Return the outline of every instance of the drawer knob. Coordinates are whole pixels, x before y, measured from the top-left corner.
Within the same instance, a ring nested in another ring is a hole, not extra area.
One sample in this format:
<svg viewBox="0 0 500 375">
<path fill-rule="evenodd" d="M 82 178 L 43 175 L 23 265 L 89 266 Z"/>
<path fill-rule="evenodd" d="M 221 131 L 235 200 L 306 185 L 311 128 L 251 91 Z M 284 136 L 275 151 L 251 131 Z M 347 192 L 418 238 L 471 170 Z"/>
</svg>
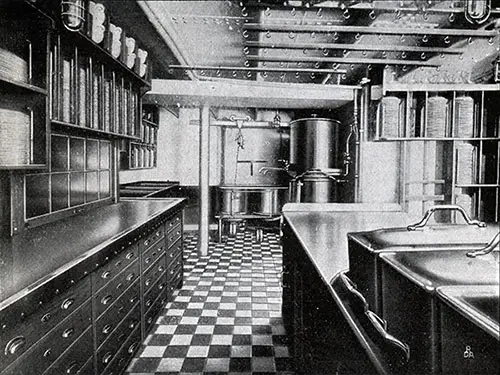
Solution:
<svg viewBox="0 0 500 375">
<path fill-rule="evenodd" d="M 126 309 L 125 308 L 124 306 L 120 306 L 117 311 L 118 314 L 124 313 L 122 312 Z"/>
<path fill-rule="evenodd" d="M 135 273 L 132 273 L 128 275 L 126 279 L 128 282 L 132 281 L 135 277 Z"/>
<path fill-rule="evenodd" d="M 108 364 L 111 360 L 113 356 L 114 355 L 110 352 L 107 352 L 104 356 L 102 360 L 103 365 L 104 364 Z"/>
<path fill-rule="evenodd" d="M 4 351 L 5 355 L 13 355 L 20 351 L 24 346 L 26 342 L 26 338 L 22 336 L 18 336 L 9 341 L 6 346 Z"/>
<path fill-rule="evenodd" d="M 131 252 L 127 254 L 126 259 L 130 260 L 131 259 L 134 257 L 134 253 L 132 252 Z"/>
<path fill-rule="evenodd" d="M 150 324 L 153 322 L 153 318 L 151 316 L 149 319 L 148 317 L 147 323 Z"/>
<path fill-rule="evenodd" d="M 151 257 L 147 257 L 145 260 L 146 265 L 147 264 L 151 262 Z"/>
<path fill-rule="evenodd" d="M 158 288 L 160 289 L 158 290 L 162 290 L 165 286 L 165 283 L 161 283 Z"/>
<path fill-rule="evenodd" d="M 149 307 L 150 307 L 152 303 L 151 299 L 148 299 L 146 302 L 146 306 Z"/>
<path fill-rule="evenodd" d="M 68 310 L 74 303 L 75 302 L 74 298 L 68 298 L 61 304 L 61 308 L 64 310 Z"/>
<path fill-rule="evenodd" d="M 136 342 L 134 343 L 133 344 L 129 346 L 128 351 L 129 355 L 130 354 L 134 353 L 138 345 L 138 343 Z"/>
<path fill-rule="evenodd" d="M 175 254 L 171 253 L 169 254 L 170 258 L 173 258 L 175 256 L 173 255 Z"/>
<path fill-rule="evenodd" d="M 112 325 L 110 324 L 105 325 L 102 329 L 102 333 L 107 335 L 108 334 L 110 333 L 112 329 Z"/>
<path fill-rule="evenodd" d="M 62 337 L 65 338 L 69 338 L 72 334 L 73 336 L 74 330 L 73 328 L 69 328 L 67 329 L 62 333 Z"/>
<path fill-rule="evenodd" d="M 123 286 L 123 283 L 119 283 L 118 285 L 117 283 L 116 289 L 119 290 L 119 289 L 123 288 L 124 284 Z"/>
<path fill-rule="evenodd" d="M 52 314 L 50 313 L 46 313 L 48 314 L 43 315 L 41 319 L 41 322 L 45 323 L 49 321 L 52 317 Z"/>
<path fill-rule="evenodd" d="M 76 374 L 79 368 L 77 362 L 73 362 L 67 367 L 66 372 L 66 374 Z"/>
<path fill-rule="evenodd" d="M 133 304 L 138 300 L 138 296 L 135 296 L 131 297 L 129 301 L 130 301 L 131 304 Z"/>
<path fill-rule="evenodd" d="M 121 260 L 120 260 L 116 262 L 115 265 L 115 266 L 119 268 L 120 266 L 121 268 L 122 262 Z"/>
<path fill-rule="evenodd" d="M 101 303 L 104 305 L 106 305 L 110 303 L 113 297 L 110 295 L 108 295 L 106 296 L 101 299 Z"/>
<path fill-rule="evenodd" d="M 129 324 L 129 328 L 131 329 L 135 328 L 138 322 L 138 321 L 135 320 L 133 321 Z"/>
<path fill-rule="evenodd" d="M 149 286 L 151 283 L 151 279 L 147 279 L 145 282 L 145 286 Z"/>
<path fill-rule="evenodd" d="M 155 237 L 160 237 L 161 236 L 161 232 L 159 231 L 157 231 L 155 235 L 157 236 Z"/>
<path fill-rule="evenodd" d="M 52 355 L 52 349 L 48 348 L 50 349 L 45 350 L 45 353 L 44 351 L 43 356 L 47 358 L 47 357 L 51 357 Z"/>
<path fill-rule="evenodd" d="M 110 277 L 111 273 L 110 271 L 106 271 L 102 273 L 101 276 L 102 279 L 106 279 Z"/>
<path fill-rule="evenodd" d="M 163 272 L 165 268 L 163 267 L 165 266 L 161 265 L 158 267 L 158 271 L 161 272 Z"/>
<path fill-rule="evenodd" d="M 152 257 L 156 257 L 157 256 L 157 252 L 155 250 L 152 255 L 154 256 Z"/>
<path fill-rule="evenodd" d="M 150 244 L 149 238 L 148 240 L 144 241 L 144 245 L 147 246 Z"/>
<path fill-rule="evenodd" d="M 125 340 L 126 336 L 126 335 L 127 334 L 123 333 L 118 336 L 118 340 L 116 341 L 121 342 L 124 340 Z"/>
</svg>

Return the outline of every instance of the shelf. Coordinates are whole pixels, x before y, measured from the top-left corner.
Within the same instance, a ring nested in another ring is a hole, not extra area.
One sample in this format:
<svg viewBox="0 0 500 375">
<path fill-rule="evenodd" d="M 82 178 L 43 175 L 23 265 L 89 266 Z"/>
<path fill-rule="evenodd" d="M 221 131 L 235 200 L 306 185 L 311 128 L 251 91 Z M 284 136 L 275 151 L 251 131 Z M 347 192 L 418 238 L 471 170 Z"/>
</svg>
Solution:
<svg viewBox="0 0 500 375">
<path fill-rule="evenodd" d="M 0 170 L 44 170 L 48 167 L 44 164 L 29 164 L 25 165 L 0 165 Z"/>
<path fill-rule="evenodd" d="M 500 188 L 500 185 L 496 184 L 456 184 L 455 187 L 458 188 Z"/>
<path fill-rule="evenodd" d="M 374 139 L 375 142 L 383 142 L 406 141 L 412 141 L 410 142 L 417 141 L 500 141 L 500 138 L 494 137 L 475 137 L 469 138 L 447 137 L 402 137 L 393 138 L 384 138 Z"/>
<path fill-rule="evenodd" d="M 476 84 L 460 83 L 456 84 L 436 83 L 437 84 L 413 83 L 409 84 L 405 83 L 395 83 L 393 84 L 387 84 L 382 87 L 384 93 L 389 92 L 435 92 L 458 91 L 470 92 L 479 91 L 500 91 L 500 84 Z"/>
<path fill-rule="evenodd" d="M 158 124 L 151 121 L 150 120 L 142 119 L 142 122 L 149 125 L 156 127 L 160 126 Z"/>
<path fill-rule="evenodd" d="M 78 130 L 90 134 L 94 134 L 105 135 L 113 138 L 128 139 L 136 141 L 140 141 L 140 138 L 133 136 L 125 135 L 118 133 L 109 132 L 93 128 L 86 127 L 53 119 L 50 124 L 57 126 L 68 129 Z"/>
<path fill-rule="evenodd" d="M 10 85 L 23 90 L 29 91 L 33 93 L 39 94 L 46 95 L 48 94 L 47 90 L 44 89 L 34 85 L 29 84 L 24 82 L 12 80 L 8 78 L 4 77 L 0 74 L 0 83 L 2 83 Z"/>
<path fill-rule="evenodd" d="M 81 32 L 75 33 L 71 33 L 69 32 L 65 34 L 69 37 L 75 38 L 75 35 L 78 35 L 91 49 L 93 53 L 98 53 L 114 64 L 118 66 L 129 75 L 141 84 L 141 86 L 145 86 L 149 90 L 151 87 L 151 83 L 146 79 L 141 77 L 136 73 L 132 70 L 128 68 L 125 64 L 118 59 L 114 58 L 108 51 L 101 46 L 97 44 L 89 37 Z"/>
</svg>

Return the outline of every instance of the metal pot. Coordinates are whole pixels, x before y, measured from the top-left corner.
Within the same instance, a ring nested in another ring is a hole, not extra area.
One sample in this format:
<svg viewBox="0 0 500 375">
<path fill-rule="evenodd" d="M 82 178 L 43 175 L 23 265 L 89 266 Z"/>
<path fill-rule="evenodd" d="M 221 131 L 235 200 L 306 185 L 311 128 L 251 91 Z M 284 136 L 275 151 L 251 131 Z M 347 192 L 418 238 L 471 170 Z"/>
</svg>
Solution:
<svg viewBox="0 0 500 375">
<path fill-rule="evenodd" d="M 231 215 L 240 213 L 246 213 L 248 209 L 248 199 L 247 201 L 248 196 L 246 192 L 241 191 L 227 190 L 223 190 L 222 202 L 221 213 L 223 214 L 227 214 Z"/>
<path fill-rule="evenodd" d="M 299 202 L 310 203 L 322 203 L 335 202 L 337 199 L 337 183 L 334 178 L 330 177 L 323 172 L 318 170 L 310 170 L 302 176 L 298 184 L 299 188 L 297 192 L 296 192 L 300 198 Z M 340 175 L 340 169 L 336 174 L 336 175 Z"/>
<path fill-rule="evenodd" d="M 295 165 L 295 169 L 299 174 L 311 169 L 320 169 L 325 170 L 338 167 L 339 163 L 339 121 L 325 118 L 308 118 L 304 119 L 300 119 L 290 122 L 290 163 Z"/>
</svg>

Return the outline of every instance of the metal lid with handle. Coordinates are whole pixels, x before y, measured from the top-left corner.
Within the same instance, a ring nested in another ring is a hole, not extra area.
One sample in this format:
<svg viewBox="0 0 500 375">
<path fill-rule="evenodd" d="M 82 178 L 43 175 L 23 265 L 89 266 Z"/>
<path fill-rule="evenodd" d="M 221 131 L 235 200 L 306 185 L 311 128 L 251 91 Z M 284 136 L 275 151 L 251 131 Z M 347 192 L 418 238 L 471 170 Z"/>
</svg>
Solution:
<svg viewBox="0 0 500 375">
<path fill-rule="evenodd" d="M 413 231 L 424 228 L 433 214 L 437 211 L 457 211 L 461 213 L 464 219 L 468 225 L 474 225 L 478 227 L 485 227 L 486 223 L 477 220 L 471 219 L 465 210 L 461 206 L 455 205 L 438 205 L 434 206 L 427 210 L 420 222 L 407 226 L 407 231 Z"/>
</svg>

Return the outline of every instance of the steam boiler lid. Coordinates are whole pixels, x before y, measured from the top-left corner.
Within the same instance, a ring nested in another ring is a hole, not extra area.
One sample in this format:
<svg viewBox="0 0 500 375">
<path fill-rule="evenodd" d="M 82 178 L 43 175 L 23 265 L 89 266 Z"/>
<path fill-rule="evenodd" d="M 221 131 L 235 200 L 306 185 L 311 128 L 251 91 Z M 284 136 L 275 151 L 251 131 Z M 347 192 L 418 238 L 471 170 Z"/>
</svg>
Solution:
<svg viewBox="0 0 500 375">
<path fill-rule="evenodd" d="M 289 122 L 289 126 L 290 125 L 297 123 L 305 122 L 310 121 L 327 122 L 331 122 L 340 124 L 340 121 L 333 119 L 325 118 L 309 117 L 311 118 L 307 118 L 297 119 Z"/>
</svg>

